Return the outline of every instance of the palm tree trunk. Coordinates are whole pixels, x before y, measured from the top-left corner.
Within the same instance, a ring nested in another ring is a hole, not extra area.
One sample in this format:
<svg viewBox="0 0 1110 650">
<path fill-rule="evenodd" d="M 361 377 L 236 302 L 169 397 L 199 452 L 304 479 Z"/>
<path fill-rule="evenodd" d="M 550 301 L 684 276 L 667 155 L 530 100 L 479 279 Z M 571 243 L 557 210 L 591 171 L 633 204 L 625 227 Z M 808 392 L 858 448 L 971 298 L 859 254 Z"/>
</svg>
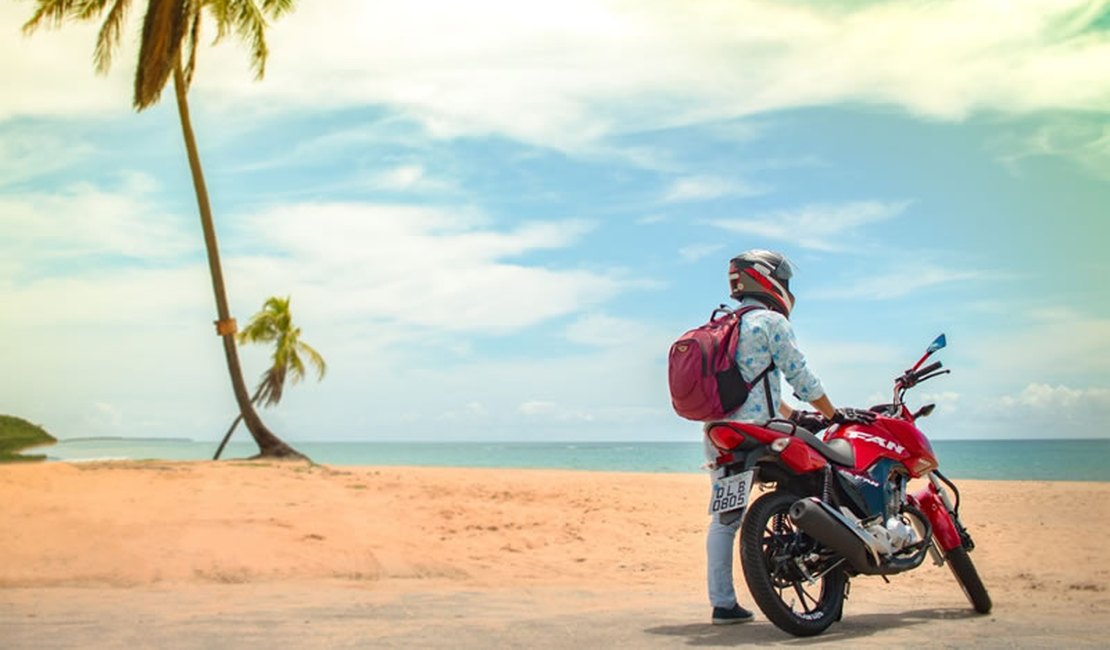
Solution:
<svg viewBox="0 0 1110 650">
<path fill-rule="evenodd" d="M 213 460 L 218 460 L 233 433 L 243 418 L 242 414 L 238 414 L 233 421 L 218 447 L 213 457 Z M 257 405 L 264 387 L 260 385 L 251 399 L 252 405 Z"/>
<path fill-rule="evenodd" d="M 178 53 L 174 71 L 174 85 L 180 120 L 199 210 L 218 315 L 217 332 L 222 338 L 227 364 L 240 414 L 259 448 L 259 457 L 305 457 L 285 443 L 270 431 L 261 420 L 249 399 L 238 356 L 235 338 L 235 324 L 230 316 L 209 200 L 190 118 L 180 52 Z"/>
<path fill-rule="evenodd" d="M 238 414 L 233 421 L 222 440 L 213 457 L 213 460 L 218 460 L 231 436 L 243 418 L 241 414 Z"/>
</svg>

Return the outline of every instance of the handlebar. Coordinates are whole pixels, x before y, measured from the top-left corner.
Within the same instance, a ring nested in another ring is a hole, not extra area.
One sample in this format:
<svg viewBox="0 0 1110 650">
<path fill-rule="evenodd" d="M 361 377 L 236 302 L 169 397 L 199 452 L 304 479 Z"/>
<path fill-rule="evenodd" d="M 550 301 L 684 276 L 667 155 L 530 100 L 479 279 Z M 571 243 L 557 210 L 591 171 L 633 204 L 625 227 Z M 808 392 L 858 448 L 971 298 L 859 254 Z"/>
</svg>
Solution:
<svg viewBox="0 0 1110 650">
<path fill-rule="evenodd" d="M 942 367 L 942 363 L 938 361 L 928 365 L 918 370 L 913 373 L 916 379 L 920 379 L 925 376 L 941 368 Z"/>
<path fill-rule="evenodd" d="M 908 389 L 924 381 L 949 372 L 948 370 L 941 371 L 942 363 L 938 361 L 916 370 L 912 369 L 905 372 L 901 377 L 896 380 L 896 396 L 895 403 L 901 403 L 900 395 Z"/>
<path fill-rule="evenodd" d="M 887 411 L 893 413 L 901 411 L 908 415 L 904 405 L 903 399 L 907 390 L 923 382 L 944 374 L 948 374 L 950 370 L 941 370 L 943 364 L 938 361 L 922 367 L 921 366 L 934 352 L 944 347 L 946 343 L 943 333 L 929 347 L 921 358 L 910 368 L 905 371 L 902 375 L 895 378 L 894 385 L 894 396 L 891 404 L 872 407 L 872 411 L 880 412 Z"/>
</svg>

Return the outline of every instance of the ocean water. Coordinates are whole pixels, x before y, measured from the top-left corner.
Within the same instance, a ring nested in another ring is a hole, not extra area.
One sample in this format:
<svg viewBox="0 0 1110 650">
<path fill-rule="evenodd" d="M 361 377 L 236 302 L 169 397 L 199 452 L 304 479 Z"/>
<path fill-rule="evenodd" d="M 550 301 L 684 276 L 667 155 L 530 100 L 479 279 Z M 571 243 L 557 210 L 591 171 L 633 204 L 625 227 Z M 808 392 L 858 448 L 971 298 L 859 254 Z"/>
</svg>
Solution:
<svg viewBox="0 0 1110 650">
<path fill-rule="evenodd" d="M 698 473 L 704 461 L 701 442 L 589 442 L 565 443 L 483 442 L 437 443 L 361 442 L 289 442 L 321 465 L 436 466 L 494 468 L 544 468 L 577 470 L 682 473 Z M 1104 440 L 1040 440 L 932 441 L 943 473 L 952 478 L 1004 480 L 1043 480 L 1110 481 L 1110 439 Z M 47 461 L 75 462 L 110 459 L 210 460 L 218 443 L 180 439 L 99 439 L 62 440 L 56 445 L 27 451 L 47 455 Z M 249 440 L 230 443 L 221 458 L 247 458 L 258 451 Z"/>
</svg>

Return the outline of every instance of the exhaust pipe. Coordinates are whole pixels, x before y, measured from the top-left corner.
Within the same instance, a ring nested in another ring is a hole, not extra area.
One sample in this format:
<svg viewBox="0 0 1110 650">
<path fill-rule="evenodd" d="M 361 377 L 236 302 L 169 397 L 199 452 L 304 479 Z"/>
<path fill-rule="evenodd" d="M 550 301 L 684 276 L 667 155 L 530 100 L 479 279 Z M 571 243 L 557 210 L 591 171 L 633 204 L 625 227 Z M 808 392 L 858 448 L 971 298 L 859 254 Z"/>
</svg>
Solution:
<svg viewBox="0 0 1110 650">
<path fill-rule="evenodd" d="M 873 538 L 856 524 L 824 502 L 814 497 L 797 500 L 790 508 L 789 517 L 803 532 L 844 557 L 854 570 L 863 574 L 871 574 L 882 573 L 881 562 Z"/>
</svg>

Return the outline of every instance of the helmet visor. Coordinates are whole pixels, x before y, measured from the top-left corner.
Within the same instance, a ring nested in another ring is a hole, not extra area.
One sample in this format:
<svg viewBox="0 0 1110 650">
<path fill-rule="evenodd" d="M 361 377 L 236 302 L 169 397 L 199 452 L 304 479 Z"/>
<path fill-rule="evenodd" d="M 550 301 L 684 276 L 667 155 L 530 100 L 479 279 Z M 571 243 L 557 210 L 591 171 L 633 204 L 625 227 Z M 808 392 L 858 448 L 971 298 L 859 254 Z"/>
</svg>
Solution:
<svg viewBox="0 0 1110 650">
<path fill-rule="evenodd" d="M 785 280 L 787 281 L 791 279 L 793 275 L 793 268 L 790 262 L 787 258 L 783 257 L 773 271 L 773 277 L 780 280 Z"/>
</svg>

